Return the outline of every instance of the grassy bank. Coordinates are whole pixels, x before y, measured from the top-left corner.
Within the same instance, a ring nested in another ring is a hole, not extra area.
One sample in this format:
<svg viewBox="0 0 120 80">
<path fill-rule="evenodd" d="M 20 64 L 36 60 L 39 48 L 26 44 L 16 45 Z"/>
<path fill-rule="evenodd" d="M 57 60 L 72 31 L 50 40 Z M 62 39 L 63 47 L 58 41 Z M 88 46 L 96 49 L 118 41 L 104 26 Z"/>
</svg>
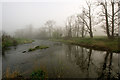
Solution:
<svg viewBox="0 0 120 80">
<path fill-rule="evenodd" d="M 18 38 L 20 39 L 16 38 L 4 38 L 6 39 L 2 40 L 2 47 L 5 48 L 9 47 L 10 46 L 18 46 L 16 45 L 21 44 L 32 43 L 33 41 L 34 40 L 26 39 L 22 39 Z"/>
<path fill-rule="evenodd" d="M 52 39 L 52 40 L 66 43 L 71 44 L 79 45 L 87 48 L 92 48 L 96 50 L 108 51 L 113 52 L 119 53 L 120 51 L 120 49 L 118 47 L 118 38 L 110 39 L 109 39 L 106 37 L 96 37 L 94 38 L 74 38 L 66 39 L 68 38 L 56 39 Z"/>
<path fill-rule="evenodd" d="M 33 48 L 31 48 L 27 51 L 29 52 L 34 51 L 40 49 L 45 49 L 50 48 L 48 46 L 40 45 L 41 46 L 37 46 Z"/>
<path fill-rule="evenodd" d="M 30 43 L 34 41 L 29 39 L 28 39 L 14 38 L 10 36 L 6 35 L 3 35 L 2 38 L 2 52 L 5 53 L 3 52 L 9 48 L 7 47 L 14 46 L 18 46 L 16 45 L 21 44 Z"/>
<path fill-rule="evenodd" d="M 15 40 L 16 40 L 18 44 L 23 44 L 32 43 L 34 40 L 22 38 L 15 38 Z"/>
</svg>

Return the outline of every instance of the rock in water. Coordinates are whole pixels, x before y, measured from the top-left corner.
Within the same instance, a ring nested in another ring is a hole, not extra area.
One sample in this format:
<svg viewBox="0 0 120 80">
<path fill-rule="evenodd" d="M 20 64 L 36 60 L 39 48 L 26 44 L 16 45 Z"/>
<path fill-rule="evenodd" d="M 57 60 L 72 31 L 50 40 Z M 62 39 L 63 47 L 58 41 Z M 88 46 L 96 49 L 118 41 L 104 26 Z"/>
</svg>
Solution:
<svg viewBox="0 0 120 80">
<path fill-rule="evenodd" d="M 25 51 L 21 52 L 23 53 L 27 52 Z"/>
</svg>

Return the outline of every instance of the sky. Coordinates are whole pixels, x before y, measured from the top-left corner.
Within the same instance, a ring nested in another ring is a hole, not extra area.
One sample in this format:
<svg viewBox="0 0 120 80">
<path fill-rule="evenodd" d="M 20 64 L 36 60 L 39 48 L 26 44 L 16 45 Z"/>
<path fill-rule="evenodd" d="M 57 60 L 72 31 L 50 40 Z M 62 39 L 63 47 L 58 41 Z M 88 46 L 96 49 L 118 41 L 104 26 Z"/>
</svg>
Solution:
<svg viewBox="0 0 120 80">
<path fill-rule="evenodd" d="M 66 19 L 70 16 L 81 12 L 82 5 L 85 5 L 85 0 L 1 0 L 2 3 L 0 3 L 0 17 L 1 17 L 0 21 L 0 25 L 2 25 L 2 30 L 7 32 L 8 33 L 12 33 L 17 29 L 21 29 L 26 27 L 27 25 L 32 24 L 35 28 L 39 28 L 40 27 L 48 20 L 52 20 L 56 21 L 56 24 L 60 26 L 64 26 L 65 24 Z"/>
</svg>

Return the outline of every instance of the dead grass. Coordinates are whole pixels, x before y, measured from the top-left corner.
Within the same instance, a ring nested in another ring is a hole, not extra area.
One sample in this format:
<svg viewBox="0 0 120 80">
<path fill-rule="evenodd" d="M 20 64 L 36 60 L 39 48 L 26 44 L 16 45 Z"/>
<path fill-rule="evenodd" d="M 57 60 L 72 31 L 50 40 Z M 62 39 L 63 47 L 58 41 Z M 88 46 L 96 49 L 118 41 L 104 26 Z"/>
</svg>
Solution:
<svg viewBox="0 0 120 80">
<path fill-rule="evenodd" d="M 3 77 L 7 79 L 10 78 L 15 78 L 19 75 L 20 75 L 19 71 L 17 70 L 16 70 L 12 72 L 11 73 L 9 66 L 6 70 L 6 71 Z"/>
</svg>

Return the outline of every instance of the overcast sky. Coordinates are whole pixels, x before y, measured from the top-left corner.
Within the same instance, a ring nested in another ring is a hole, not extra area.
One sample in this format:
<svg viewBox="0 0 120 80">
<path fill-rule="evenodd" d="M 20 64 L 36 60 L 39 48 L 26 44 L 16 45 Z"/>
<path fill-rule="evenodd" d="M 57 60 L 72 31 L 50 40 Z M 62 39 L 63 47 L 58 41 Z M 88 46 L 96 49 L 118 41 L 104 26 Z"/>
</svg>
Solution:
<svg viewBox="0 0 120 80">
<path fill-rule="evenodd" d="M 32 24 L 35 28 L 39 28 L 40 27 L 48 20 L 52 20 L 56 21 L 57 25 L 64 26 L 67 16 L 68 18 L 71 15 L 73 15 L 77 13 L 80 13 L 82 10 L 81 11 L 82 5 L 85 5 L 85 0 L 2 0 L 2 6 L 0 2 L 0 9 L 3 9 L 1 10 L 0 10 L 0 14 L 2 17 L 2 19 L 0 21 L 2 21 L 2 29 L 7 32 L 10 33 L 16 30 L 16 29 L 20 29 L 26 27 L 26 25 Z"/>
<path fill-rule="evenodd" d="M 17 29 L 27 26 L 25 25 L 33 24 L 34 27 L 39 27 L 45 23 L 45 21 L 46 21 L 51 19 L 56 21 L 58 25 L 59 25 L 63 26 L 65 21 L 67 17 L 76 13 L 79 13 L 80 11 L 80 7 L 81 5 L 79 4 L 83 3 L 81 0 L 81 3 L 75 2 L 6 2 L 2 3 L 2 20 L 3 30 L 4 30 L 8 32 L 10 32 L 16 29 Z"/>
</svg>

